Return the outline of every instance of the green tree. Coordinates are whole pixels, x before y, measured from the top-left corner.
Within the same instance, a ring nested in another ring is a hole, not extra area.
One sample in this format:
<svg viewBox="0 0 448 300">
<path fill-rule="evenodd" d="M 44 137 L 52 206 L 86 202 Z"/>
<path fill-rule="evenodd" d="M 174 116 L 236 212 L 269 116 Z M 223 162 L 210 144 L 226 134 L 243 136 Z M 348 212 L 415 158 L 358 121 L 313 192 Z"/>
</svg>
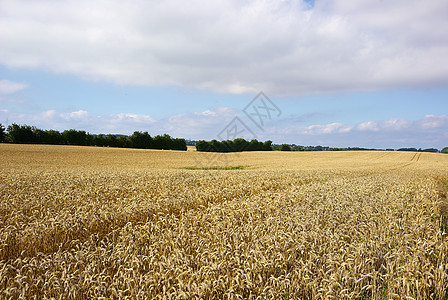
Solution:
<svg viewBox="0 0 448 300">
<path fill-rule="evenodd" d="M 93 142 L 92 140 L 94 146 L 98 146 L 100 147 L 107 146 L 107 137 L 105 135 L 101 134 L 97 135 L 96 134 L 93 138 Z"/>
<path fill-rule="evenodd" d="M 207 152 L 208 146 L 208 142 L 204 140 L 198 140 L 200 141 L 196 141 L 195 146 L 197 151 Z"/>
<path fill-rule="evenodd" d="M 270 140 L 266 141 L 263 144 L 263 150 L 266 151 L 272 151 L 272 141 Z"/>
<path fill-rule="evenodd" d="M 211 142 L 210 140 L 209 147 L 210 147 L 212 152 L 222 152 L 221 145 L 221 143 L 215 139 L 214 138 Z"/>
<path fill-rule="evenodd" d="M 281 150 L 279 151 L 291 151 L 291 147 L 287 144 L 282 144 L 279 149 Z"/>
<path fill-rule="evenodd" d="M 33 127 L 26 125 L 19 125 L 15 123 L 9 126 L 8 127 L 8 133 L 10 141 L 14 143 L 34 143 L 36 142 L 35 131 Z"/>
<path fill-rule="evenodd" d="M 185 139 L 181 138 L 175 138 L 174 140 L 173 138 L 172 145 L 173 143 L 172 148 L 174 150 L 179 150 L 186 151 L 187 149 L 187 145 Z"/>
<path fill-rule="evenodd" d="M 233 141 L 234 147 L 234 151 L 238 152 L 247 151 L 249 144 L 249 142 L 242 138 L 238 138 Z"/>
<path fill-rule="evenodd" d="M 45 143 L 52 144 L 63 144 L 63 139 L 62 135 L 59 131 L 53 130 L 48 130 L 46 131 L 45 132 Z"/>
<path fill-rule="evenodd" d="M 196 141 L 195 147 L 197 151 L 208 152 L 230 152 L 253 151 L 272 151 L 272 141 L 267 141 L 264 143 L 260 142 L 255 139 L 251 140 L 250 142 L 242 138 L 238 138 L 234 140 L 230 140 L 218 141 L 215 139 L 209 142 L 202 140 Z M 182 139 L 184 144 L 186 145 L 185 139 Z M 184 146 L 181 147 L 184 148 Z"/>
<path fill-rule="evenodd" d="M 128 137 L 123 135 L 121 135 L 117 137 L 117 147 L 128 148 L 130 147 L 130 145 Z"/>
<path fill-rule="evenodd" d="M 69 145 L 79 145 L 83 146 L 84 145 L 88 145 L 88 134 L 84 131 L 79 131 L 77 130 L 71 129 L 69 130 L 65 130 L 62 134 L 65 143 Z"/>
<path fill-rule="evenodd" d="M 246 150 L 249 151 L 259 151 L 263 149 L 261 149 L 262 147 L 262 143 L 258 142 L 256 139 L 252 139 L 249 143 L 249 144 Z"/>
<path fill-rule="evenodd" d="M 421 152 L 427 152 L 438 153 L 439 151 L 438 149 L 434 148 L 429 148 L 421 150 Z"/>
<path fill-rule="evenodd" d="M 154 142 L 154 148 L 157 149 L 162 149 L 167 150 L 172 149 L 172 139 L 169 134 L 165 134 L 163 135 L 159 135 L 155 136 L 153 140 Z"/>
<path fill-rule="evenodd" d="M 441 153 L 443 153 L 448 154 L 448 147 L 446 147 L 442 149 Z"/>
<path fill-rule="evenodd" d="M 292 146 L 292 151 L 304 151 L 305 149 L 303 147 L 299 146 L 294 146 L 293 148 Z"/>
<path fill-rule="evenodd" d="M 150 136 L 148 132 L 143 132 L 135 131 L 129 138 L 130 143 L 132 148 L 148 149 L 153 148 L 153 140 L 151 136 Z"/>
<path fill-rule="evenodd" d="M 0 142 L 1 142 L 5 141 L 6 137 L 6 130 L 4 126 L 0 123 Z"/>
<path fill-rule="evenodd" d="M 112 134 L 108 134 L 106 137 L 106 142 L 107 146 L 112 147 L 118 147 L 118 140 L 116 135 Z"/>
</svg>

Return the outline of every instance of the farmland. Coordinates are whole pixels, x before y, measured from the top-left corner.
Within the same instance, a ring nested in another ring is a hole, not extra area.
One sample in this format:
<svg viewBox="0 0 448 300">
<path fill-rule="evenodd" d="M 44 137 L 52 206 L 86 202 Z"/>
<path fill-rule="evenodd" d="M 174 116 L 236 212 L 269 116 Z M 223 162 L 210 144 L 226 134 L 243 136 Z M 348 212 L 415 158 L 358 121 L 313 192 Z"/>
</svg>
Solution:
<svg viewBox="0 0 448 300">
<path fill-rule="evenodd" d="M 0 144 L 2 156 L 0 165 L 0 299 L 88 299 L 92 298 L 229 299 L 247 298 L 304 299 L 441 299 L 448 296 L 448 261 L 447 218 L 448 155 L 428 153 L 386 152 L 278 152 L 210 153 L 86 147 Z"/>
</svg>

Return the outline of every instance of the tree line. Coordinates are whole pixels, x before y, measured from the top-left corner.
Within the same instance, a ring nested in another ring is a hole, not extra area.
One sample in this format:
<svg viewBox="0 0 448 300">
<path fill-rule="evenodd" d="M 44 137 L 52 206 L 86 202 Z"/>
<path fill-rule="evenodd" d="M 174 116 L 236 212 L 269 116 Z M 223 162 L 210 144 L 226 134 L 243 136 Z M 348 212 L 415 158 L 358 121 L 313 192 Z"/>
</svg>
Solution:
<svg viewBox="0 0 448 300">
<path fill-rule="evenodd" d="M 310 146 L 298 146 L 294 144 L 290 145 L 291 144 L 282 144 L 280 145 L 272 145 L 272 150 L 277 151 L 401 151 L 416 152 L 420 152 L 439 153 L 439 149 L 433 148 L 422 149 L 412 148 L 400 148 L 396 150 L 391 148 L 383 149 L 370 148 L 354 147 L 340 148 L 336 147 Z M 444 147 L 440 152 L 443 153 L 448 153 L 448 147 Z"/>
<path fill-rule="evenodd" d="M 418 152 L 423 152 L 438 153 L 439 151 L 438 149 L 434 148 L 420 149 L 422 148 L 416 149 L 418 148 L 401 148 L 396 151 Z"/>
<path fill-rule="evenodd" d="M 186 151 L 187 147 L 185 139 L 179 138 L 173 138 L 167 134 L 152 136 L 147 132 L 143 132 L 135 131 L 131 136 L 110 134 L 102 134 L 94 135 L 82 130 L 71 129 L 60 132 L 56 130 L 43 130 L 33 126 L 13 124 L 6 128 L 0 123 L 0 142 L 36 144 L 70 145 L 89 146 L 117 147 L 124 148 L 154 149 L 175 150 L 181 150 Z"/>
<path fill-rule="evenodd" d="M 242 138 L 238 138 L 234 140 L 217 141 L 217 140 L 208 141 L 202 140 L 196 141 L 195 145 L 197 151 L 206 152 L 230 152 L 253 151 L 272 151 L 272 141 L 269 140 L 265 142 L 262 142 L 255 139 L 248 141 Z"/>
</svg>

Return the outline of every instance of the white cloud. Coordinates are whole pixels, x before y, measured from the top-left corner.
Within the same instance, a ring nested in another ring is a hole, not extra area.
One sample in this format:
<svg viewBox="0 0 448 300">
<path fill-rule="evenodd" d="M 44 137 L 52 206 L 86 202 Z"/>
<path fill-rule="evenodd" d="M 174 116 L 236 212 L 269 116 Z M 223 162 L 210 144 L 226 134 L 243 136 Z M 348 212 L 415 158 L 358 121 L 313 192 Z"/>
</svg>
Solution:
<svg viewBox="0 0 448 300">
<path fill-rule="evenodd" d="M 21 124 L 33 125 L 39 128 L 62 130 L 73 128 L 94 133 L 107 133 L 130 134 L 134 131 L 147 131 L 152 135 L 167 133 L 175 137 L 198 139 L 219 139 L 218 135 L 236 116 L 240 116 L 242 120 L 256 134 L 258 139 L 263 140 L 271 139 L 276 143 L 292 143 L 304 145 L 326 145 L 338 147 L 358 146 L 380 148 L 419 147 L 424 148 L 435 147 L 440 149 L 448 145 L 448 115 L 427 115 L 417 120 L 410 120 L 393 118 L 389 120 L 374 120 L 353 124 L 345 124 L 337 122 L 326 124 L 316 124 L 308 126 L 301 126 L 291 125 L 280 120 L 271 122 L 263 131 L 257 129 L 248 119 L 241 115 L 241 111 L 227 107 L 217 107 L 200 112 L 195 112 L 173 115 L 167 118 L 157 120 L 150 116 L 142 114 L 124 113 L 100 116 L 81 110 L 67 113 L 63 113 L 52 110 L 46 111 L 36 114 L 17 114 L 4 110 L 0 110 L 0 119 Z"/>
<path fill-rule="evenodd" d="M 73 74 L 87 79 L 108 81 L 120 84 L 141 85 L 173 85 L 207 89 L 220 92 L 237 93 L 264 91 L 272 95 L 286 94 L 291 95 L 310 93 L 349 90 L 366 90 L 397 87 L 445 86 L 448 79 L 448 38 L 446 34 L 448 2 L 444 0 L 423 1 L 415 0 L 380 1 L 374 0 L 317 1 L 312 9 L 302 0 L 279 1 L 271 0 L 226 1 L 222 0 L 181 2 L 173 0 L 161 1 L 91 1 L 83 0 L 49 1 L 3 0 L 0 12 L 0 63 L 10 67 L 37 68 L 53 72 Z"/>
<path fill-rule="evenodd" d="M 1 119 L 8 119 L 12 122 L 20 124 L 27 124 L 35 126 L 39 128 L 48 129 L 64 130 L 72 128 L 80 130 L 85 130 L 94 133 L 116 133 L 129 134 L 136 130 L 143 131 L 149 130 L 150 126 L 156 122 L 152 117 L 142 114 L 122 113 L 103 116 L 94 115 L 84 110 L 80 110 L 66 113 L 49 110 L 34 114 L 29 113 L 25 114 L 12 113 L 7 110 L 0 110 L 0 115 Z"/>
<path fill-rule="evenodd" d="M 349 132 L 352 128 L 352 126 L 346 125 L 339 123 L 335 122 L 337 123 L 332 123 L 324 125 L 312 125 L 308 126 L 301 130 L 303 134 L 325 134 L 342 133 Z"/>
<path fill-rule="evenodd" d="M 155 120 L 151 117 L 146 115 L 140 114 L 124 113 L 120 113 L 113 116 L 113 119 L 118 122 L 123 121 L 125 121 L 137 123 L 142 123 L 151 124 L 155 122 Z"/>
<path fill-rule="evenodd" d="M 444 128 L 448 128 L 448 117 L 447 116 L 427 115 L 423 118 L 423 119 L 418 121 L 415 125 L 419 128 L 424 129 L 422 130 L 438 128 L 445 126 L 447 126 Z M 448 129 L 446 130 L 448 133 Z"/>
<path fill-rule="evenodd" d="M 87 111 L 83 110 L 80 110 L 76 111 L 68 113 L 63 113 L 59 115 L 62 118 L 69 121 L 72 120 L 85 120 L 89 115 Z M 49 111 L 51 112 L 52 115 L 53 113 L 53 111 Z"/>
<path fill-rule="evenodd" d="M 199 113 L 196 113 L 196 115 L 201 116 L 216 116 L 216 112 L 210 111 L 211 110 L 207 110 Z"/>
<path fill-rule="evenodd" d="M 404 119 L 394 118 L 383 122 L 382 126 L 384 129 L 393 130 L 402 130 L 408 128 L 410 125 L 408 121 Z"/>
<path fill-rule="evenodd" d="M 172 134 L 177 136 L 181 136 L 188 138 L 217 139 L 217 136 L 222 129 L 237 115 L 239 111 L 235 109 L 227 107 L 217 107 L 213 109 L 201 112 L 185 113 L 176 115 L 160 120 L 157 124 L 158 129 Z"/>
<path fill-rule="evenodd" d="M 215 139 L 218 133 L 235 117 L 238 111 L 228 107 L 218 107 L 201 112 L 197 112 L 174 115 L 163 119 L 157 120 L 148 115 L 131 113 L 122 113 L 107 115 L 94 115 L 84 110 L 80 110 L 66 113 L 53 110 L 49 110 L 34 114 L 19 114 L 10 112 L 7 110 L 0 110 L 0 120 L 4 119 L 8 119 L 12 122 L 20 124 L 27 124 L 35 126 L 39 128 L 48 129 L 64 130 L 72 128 L 98 134 L 103 133 L 130 134 L 135 131 L 147 131 L 153 135 L 167 133 L 177 137 Z"/>
<path fill-rule="evenodd" d="M 318 144 L 342 147 L 355 146 L 382 148 L 396 147 L 423 147 L 421 148 L 435 147 L 442 148 L 448 146 L 448 116 L 444 115 L 427 115 L 422 118 L 414 121 L 394 118 L 389 120 L 367 121 L 356 124 L 344 124 L 340 123 L 320 124 L 299 127 L 295 126 L 273 127 L 268 129 L 264 138 L 270 138 L 278 142 L 286 142 L 307 145 L 316 145 Z"/>
<path fill-rule="evenodd" d="M 435 115 L 425 115 L 424 118 L 415 121 L 411 121 L 403 119 L 394 118 L 386 121 L 376 121 L 372 120 L 363 122 L 353 125 L 338 123 L 334 123 L 319 125 L 311 125 L 300 129 L 300 133 L 311 135 L 334 134 L 341 134 L 353 132 L 403 132 L 408 131 L 412 132 L 421 131 L 426 131 L 432 129 L 443 129 L 448 128 L 448 116 L 443 115 L 439 116 Z"/>
<path fill-rule="evenodd" d="M 358 130 L 363 131 L 378 131 L 379 129 L 378 123 L 375 121 L 366 121 L 361 123 L 356 126 Z"/>
<path fill-rule="evenodd" d="M 27 88 L 27 85 L 22 83 L 15 82 L 7 80 L 0 80 L 0 95 L 11 94 L 13 94 L 26 88 Z"/>
</svg>

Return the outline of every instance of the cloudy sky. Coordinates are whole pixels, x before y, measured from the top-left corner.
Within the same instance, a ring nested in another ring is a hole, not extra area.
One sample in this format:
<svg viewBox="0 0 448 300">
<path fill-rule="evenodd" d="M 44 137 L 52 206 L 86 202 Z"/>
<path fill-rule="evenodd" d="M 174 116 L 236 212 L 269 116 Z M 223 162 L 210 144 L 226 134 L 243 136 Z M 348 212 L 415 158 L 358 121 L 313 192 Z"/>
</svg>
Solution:
<svg viewBox="0 0 448 300">
<path fill-rule="evenodd" d="M 0 124 L 18 123 L 59 130 L 73 128 L 94 133 L 131 133 L 135 130 L 148 131 L 153 135 L 163 133 L 190 139 L 210 139 L 222 137 L 222 131 L 238 127 L 237 132 L 245 131 L 257 139 L 308 145 L 353 146 L 385 148 L 412 147 L 448 147 L 448 2 L 444 0 L 362 0 L 300 0 L 296 1 L 262 0 L 158 1 L 140 0 L 124 1 L 60 0 L 2 0 L 0 4 Z M 266 97 L 253 100 L 262 91 Z"/>
</svg>

